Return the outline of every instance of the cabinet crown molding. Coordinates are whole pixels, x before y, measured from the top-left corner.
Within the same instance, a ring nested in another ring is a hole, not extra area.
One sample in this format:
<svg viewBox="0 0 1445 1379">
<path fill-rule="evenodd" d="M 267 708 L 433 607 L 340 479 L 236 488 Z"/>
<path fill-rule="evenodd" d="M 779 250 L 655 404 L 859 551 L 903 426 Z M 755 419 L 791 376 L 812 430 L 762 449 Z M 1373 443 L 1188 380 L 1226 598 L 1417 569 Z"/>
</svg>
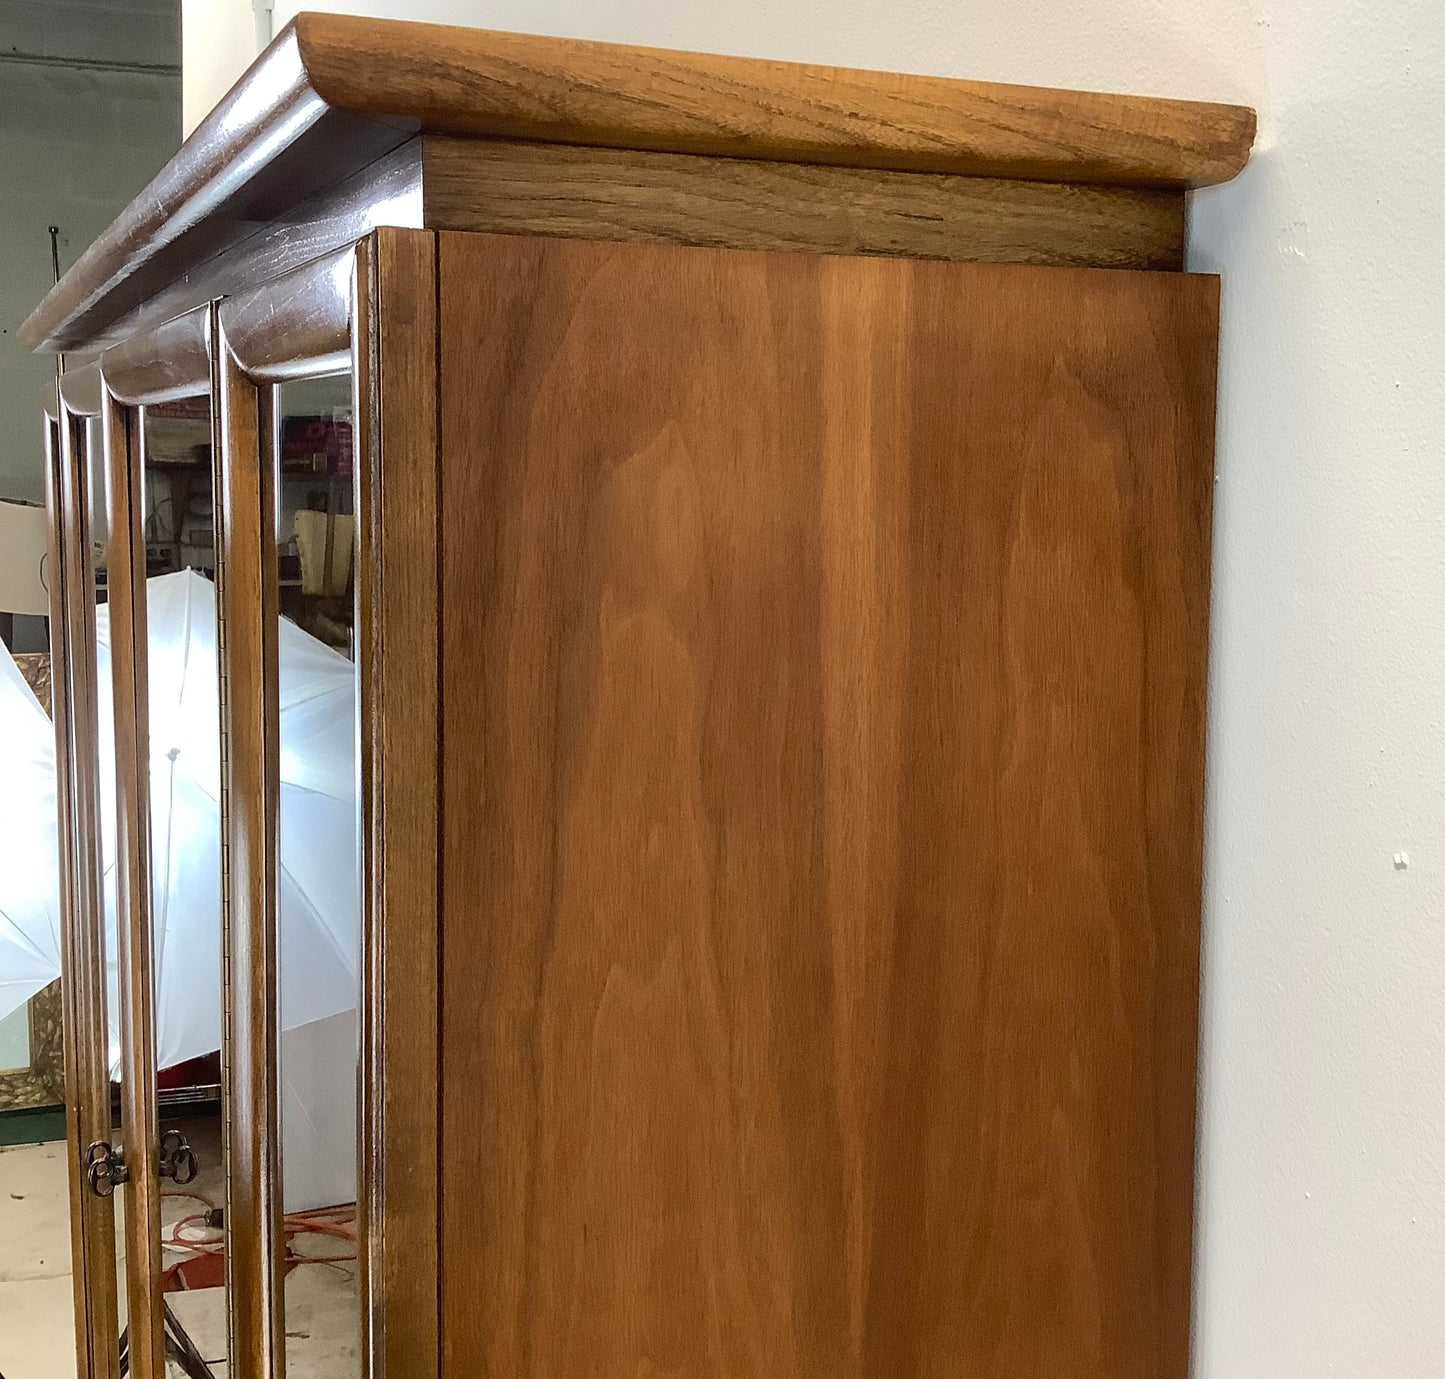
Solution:
<svg viewBox="0 0 1445 1379">
<path fill-rule="evenodd" d="M 1255 135 L 1255 113 L 1239 106 L 876 72 L 344 15 L 302 13 L 284 29 L 163 169 L 91 246 L 25 321 L 20 338 L 32 350 L 72 350 L 89 345 L 158 290 L 306 199 L 329 190 L 421 133 L 870 169 L 1139 188 L 1180 189 L 1226 182 L 1244 167 Z"/>
</svg>

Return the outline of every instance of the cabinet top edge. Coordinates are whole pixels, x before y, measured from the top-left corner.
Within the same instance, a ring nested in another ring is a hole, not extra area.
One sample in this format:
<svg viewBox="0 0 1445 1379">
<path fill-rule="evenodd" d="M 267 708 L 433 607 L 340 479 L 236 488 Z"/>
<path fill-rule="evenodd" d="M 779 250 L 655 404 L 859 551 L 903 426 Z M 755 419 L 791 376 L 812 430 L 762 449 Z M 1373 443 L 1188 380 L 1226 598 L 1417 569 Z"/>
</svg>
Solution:
<svg viewBox="0 0 1445 1379">
<path fill-rule="evenodd" d="M 1182 189 L 1226 182 L 1243 168 L 1254 140 L 1256 115 L 1248 107 L 877 72 L 344 15 L 301 13 L 283 30 L 144 190 L 90 246 L 24 322 L 20 338 L 31 350 L 79 349 L 137 304 L 137 275 L 153 278 L 162 264 L 179 273 L 208 255 L 237 225 L 275 211 L 278 195 L 299 201 L 343 180 L 420 132 L 1000 178 Z"/>
</svg>

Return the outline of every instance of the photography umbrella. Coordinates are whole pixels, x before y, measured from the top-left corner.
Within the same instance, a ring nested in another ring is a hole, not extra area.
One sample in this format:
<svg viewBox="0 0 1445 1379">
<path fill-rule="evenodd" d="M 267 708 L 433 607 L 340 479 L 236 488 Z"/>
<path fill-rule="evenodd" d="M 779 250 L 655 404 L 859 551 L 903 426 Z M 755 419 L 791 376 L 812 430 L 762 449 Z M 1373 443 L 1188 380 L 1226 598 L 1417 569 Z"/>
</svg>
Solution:
<svg viewBox="0 0 1445 1379">
<path fill-rule="evenodd" d="M 14 1012 L 60 975 L 60 923 L 54 735 L 50 720 L 4 646 L 0 642 L 0 1019 Z"/>
<path fill-rule="evenodd" d="M 360 922 L 355 773 L 356 703 L 353 664 L 285 619 L 278 627 L 280 726 L 279 906 L 282 1051 L 281 1083 L 287 1210 L 354 1199 L 354 1083 L 335 1071 L 355 1044 Z M 221 974 L 218 685 L 214 585 L 189 569 L 147 581 L 153 917 L 155 948 L 157 1065 L 162 1068 L 215 1051 L 221 1044 Z M 0 648 L 0 1018 L 61 975 L 54 748 L 51 723 L 6 651 Z M 119 1062 L 113 811 L 101 808 L 112 1072 Z M 114 737 L 108 696 L 111 668 L 108 607 L 97 608 L 101 788 L 113 799 Z"/>
<path fill-rule="evenodd" d="M 211 582 L 191 569 L 147 580 L 152 885 L 156 978 L 157 1066 L 165 1067 L 212 1051 L 220 1046 L 220 774 L 215 592 Z M 281 1026 L 287 1031 L 355 1008 L 357 995 L 360 898 L 357 862 L 354 665 L 284 618 L 278 630 L 280 726 L 279 905 Z M 100 673 L 108 680 L 110 654 L 108 609 L 97 609 Z M 109 722 L 102 729 L 102 754 L 114 760 Z M 113 942 L 114 910 L 109 903 L 107 920 Z"/>
</svg>

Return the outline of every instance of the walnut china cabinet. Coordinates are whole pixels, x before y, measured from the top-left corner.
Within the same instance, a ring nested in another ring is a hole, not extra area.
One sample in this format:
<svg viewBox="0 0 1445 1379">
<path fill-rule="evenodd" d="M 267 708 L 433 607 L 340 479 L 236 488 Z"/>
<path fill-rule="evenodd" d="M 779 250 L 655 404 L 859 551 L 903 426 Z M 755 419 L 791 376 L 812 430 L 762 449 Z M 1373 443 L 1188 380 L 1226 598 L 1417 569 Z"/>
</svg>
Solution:
<svg viewBox="0 0 1445 1379">
<path fill-rule="evenodd" d="M 310 14 L 288 27 L 169 164 L 32 313 L 25 340 L 68 361 L 47 413 L 64 898 L 66 1068 L 80 1374 L 606 1379 L 658 1374 L 739 1379 L 1183 1379 L 1188 1367 L 1205 685 L 1218 280 L 1182 272 L 1187 189 L 1230 179 L 1248 158 L 1254 115 L 1232 107 L 861 72 Z"/>
</svg>

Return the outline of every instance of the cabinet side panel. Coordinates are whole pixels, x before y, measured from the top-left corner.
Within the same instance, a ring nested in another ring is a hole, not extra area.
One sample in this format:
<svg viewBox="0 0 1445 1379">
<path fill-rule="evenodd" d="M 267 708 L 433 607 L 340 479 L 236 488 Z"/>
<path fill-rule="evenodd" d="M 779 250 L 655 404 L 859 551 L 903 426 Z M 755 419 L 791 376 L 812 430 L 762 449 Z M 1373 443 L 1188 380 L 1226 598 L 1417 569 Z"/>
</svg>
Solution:
<svg viewBox="0 0 1445 1379">
<path fill-rule="evenodd" d="M 620 245 L 448 233 L 440 235 L 443 795 L 443 1372 L 450 1376 L 621 1379 L 643 1373 L 782 1379 L 939 1375 L 1183 1379 L 1187 1369 L 1203 739 L 1216 283 L 1205 278 Z"/>
<path fill-rule="evenodd" d="M 365 245 L 359 281 L 358 392 L 369 404 L 366 457 L 361 484 L 362 773 L 365 786 L 367 932 L 361 1101 L 363 1121 L 363 1186 L 368 1227 L 365 1327 L 373 1377 L 434 1379 L 438 1372 L 438 1150 L 440 1086 L 438 804 L 440 760 L 437 441 L 436 240 L 428 231 L 383 229 Z"/>
</svg>

